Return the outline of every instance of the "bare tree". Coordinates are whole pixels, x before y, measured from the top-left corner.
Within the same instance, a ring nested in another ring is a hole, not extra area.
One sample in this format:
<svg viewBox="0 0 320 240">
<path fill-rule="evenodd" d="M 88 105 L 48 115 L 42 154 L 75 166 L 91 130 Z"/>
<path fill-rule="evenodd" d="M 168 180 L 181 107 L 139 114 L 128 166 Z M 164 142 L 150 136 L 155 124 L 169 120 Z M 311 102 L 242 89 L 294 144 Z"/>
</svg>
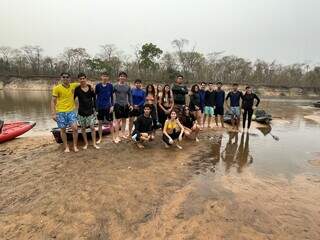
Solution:
<svg viewBox="0 0 320 240">
<path fill-rule="evenodd" d="M 41 54 L 43 50 L 40 46 L 35 46 L 27 45 L 21 48 L 22 52 L 23 51 L 25 56 L 32 68 L 32 73 L 35 74 L 39 74 L 40 70 L 40 68 Z"/>
</svg>

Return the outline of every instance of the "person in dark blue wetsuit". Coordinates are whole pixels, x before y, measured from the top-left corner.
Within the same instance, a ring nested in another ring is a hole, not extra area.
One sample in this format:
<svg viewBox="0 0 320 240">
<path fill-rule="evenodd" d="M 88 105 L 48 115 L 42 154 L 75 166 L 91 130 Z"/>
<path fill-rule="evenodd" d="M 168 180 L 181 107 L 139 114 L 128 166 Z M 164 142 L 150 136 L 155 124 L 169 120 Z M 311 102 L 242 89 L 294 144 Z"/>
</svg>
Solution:
<svg viewBox="0 0 320 240">
<path fill-rule="evenodd" d="M 199 95 L 200 97 L 200 103 L 201 117 L 201 121 L 199 122 L 201 130 L 204 127 L 202 123 L 203 123 L 204 114 L 205 102 L 206 88 L 206 84 L 205 82 L 201 82 L 200 85 Z"/>
<path fill-rule="evenodd" d="M 133 108 L 129 113 L 129 118 L 130 116 L 129 123 L 129 133 L 131 134 L 133 126 L 133 123 L 136 118 L 142 114 L 143 114 L 143 107 L 145 102 L 145 98 L 146 96 L 145 92 L 142 88 L 142 82 L 140 79 L 136 79 L 134 83 L 136 87 L 131 89 L 132 101 Z"/>
<path fill-rule="evenodd" d="M 214 110 L 216 126 L 218 126 L 218 117 L 220 117 L 221 126 L 224 128 L 224 122 L 223 118 L 224 114 L 224 107 L 225 93 L 223 89 L 222 91 L 222 84 L 223 83 L 219 82 L 217 84 L 217 89 L 215 92 L 215 110 Z"/>
<path fill-rule="evenodd" d="M 244 111 L 243 114 L 243 131 L 245 131 L 245 126 L 247 118 L 248 120 L 247 129 L 249 130 L 251 123 L 252 116 L 253 114 L 253 110 L 259 105 L 260 101 L 259 97 L 254 93 L 252 93 L 252 90 L 250 86 L 246 86 L 246 91 L 242 98 L 242 107 Z M 254 101 L 256 98 L 257 103 L 254 105 Z"/>
<path fill-rule="evenodd" d="M 231 113 L 232 113 L 232 117 L 231 121 L 233 129 L 239 130 L 240 118 L 240 113 L 241 115 L 240 106 L 240 100 L 243 96 L 242 92 L 238 90 L 238 85 L 239 84 L 235 83 L 233 85 L 233 90 L 228 93 L 226 98 L 226 102 L 229 98 L 230 100 L 230 105 L 229 105 Z"/>
</svg>

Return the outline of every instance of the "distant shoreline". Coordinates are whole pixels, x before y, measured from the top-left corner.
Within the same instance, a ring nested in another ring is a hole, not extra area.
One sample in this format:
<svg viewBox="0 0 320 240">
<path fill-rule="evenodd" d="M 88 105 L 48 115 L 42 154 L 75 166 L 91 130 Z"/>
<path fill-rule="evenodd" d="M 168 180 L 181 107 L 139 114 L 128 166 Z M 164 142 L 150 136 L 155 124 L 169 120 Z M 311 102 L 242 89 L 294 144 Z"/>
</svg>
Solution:
<svg viewBox="0 0 320 240">
<path fill-rule="evenodd" d="M 44 77 L 39 76 L 35 77 L 25 77 L 27 78 L 19 77 L 10 77 L 8 78 L 0 77 L 0 90 L 15 90 L 38 91 L 50 91 L 54 85 L 58 83 L 59 79 L 55 77 Z M 290 87 L 280 86 L 282 87 L 274 86 L 264 86 L 253 86 L 255 92 L 261 96 L 272 97 L 320 97 L 320 89 L 316 88 L 304 87 Z M 231 84 L 225 84 L 224 87 L 227 91 L 232 88 Z M 239 89 L 244 90 L 245 86 L 240 84 Z M 99 81 L 95 79 L 91 81 L 95 83 Z M 192 83 L 187 85 L 192 85 Z"/>
</svg>

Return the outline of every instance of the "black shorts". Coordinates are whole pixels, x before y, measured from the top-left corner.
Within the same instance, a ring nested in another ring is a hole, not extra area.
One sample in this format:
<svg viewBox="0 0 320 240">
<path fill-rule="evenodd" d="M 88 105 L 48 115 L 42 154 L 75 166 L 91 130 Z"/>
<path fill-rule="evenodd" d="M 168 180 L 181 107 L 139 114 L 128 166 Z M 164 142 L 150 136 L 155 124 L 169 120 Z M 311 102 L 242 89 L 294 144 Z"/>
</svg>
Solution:
<svg viewBox="0 0 320 240">
<path fill-rule="evenodd" d="M 100 121 L 107 121 L 112 122 L 113 120 L 113 112 L 110 113 L 110 108 L 106 108 L 108 109 L 99 109 L 98 112 L 97 119 Z"/>
<path fill-rule="evenodd" d="M 115 118 L 117 119 L 128 118 L 129 116 L 129 107 L 128 105 L 122 106 L 118 104 L 115 104 L 114 106 Z"/>
<path fill-rule="evenodd" d="M 132 111 L 129 111 L 129 117 L 137 117 L 141 115 L 142 113 L 143 115 L 143 107 L 139 107 L 138 109 L 132 109 Z"/>
<path fill-rule="evenodd" d="M 214 110 L 214 115 L 217 116 L 219 115 L 222 116 L 224 115 L 224 107 L 222 106 L 216 106 Z"/>
</svg>

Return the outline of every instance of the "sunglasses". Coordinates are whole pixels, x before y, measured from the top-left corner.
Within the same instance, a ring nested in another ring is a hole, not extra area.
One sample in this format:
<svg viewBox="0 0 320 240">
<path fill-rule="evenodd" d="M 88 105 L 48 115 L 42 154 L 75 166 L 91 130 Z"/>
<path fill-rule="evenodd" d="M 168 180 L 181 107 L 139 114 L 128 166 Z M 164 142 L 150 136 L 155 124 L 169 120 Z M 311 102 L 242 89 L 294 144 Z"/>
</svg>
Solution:
<svg viewBox="0 0 320 240">
<path fill-rule="evenodd" d="M 63 79 L 68 79 L 70 77 L 68 76 L 62 76 Z"/>
</svg>

